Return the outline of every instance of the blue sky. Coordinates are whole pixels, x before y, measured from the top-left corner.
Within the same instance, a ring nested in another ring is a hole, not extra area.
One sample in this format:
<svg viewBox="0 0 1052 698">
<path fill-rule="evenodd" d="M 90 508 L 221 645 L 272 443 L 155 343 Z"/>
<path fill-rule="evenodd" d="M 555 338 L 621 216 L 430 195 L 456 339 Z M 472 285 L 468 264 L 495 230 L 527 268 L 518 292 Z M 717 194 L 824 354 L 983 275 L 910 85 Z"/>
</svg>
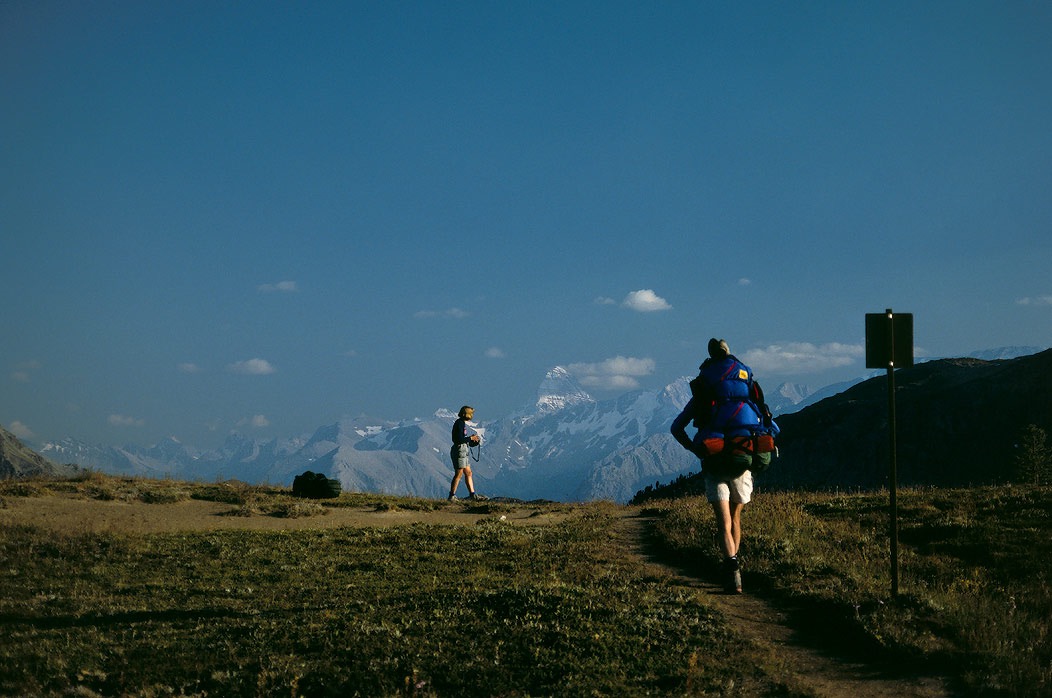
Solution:
<svg viewBox="0 0 1052 698">
<path fill-rule="evenodd" d="M 0 424 L 34 441 L 73 436 L 103 443 L 150 443 L 167 436 L 210 447 L 234 430 L 262 438 L 303 433 L 352 413 L 400 420 L 473 403 L 482 422 L 530 403 L 546 370 L 568 366 L 596 397 L 661 386 L 695 371 L 710 336 L 724 336 L 769 390 L 785 380 L 820 386 L 864 373 L 864 314 L 889 308 L 913 313 L 917 356 L 948 356 L 1004 345 L 1052 345 L 1052 4 L 1033 2 L 462 2 L 228 2 L 0 2 L 0 226 L 5 330 L 0 341 Z"/>
</svg>

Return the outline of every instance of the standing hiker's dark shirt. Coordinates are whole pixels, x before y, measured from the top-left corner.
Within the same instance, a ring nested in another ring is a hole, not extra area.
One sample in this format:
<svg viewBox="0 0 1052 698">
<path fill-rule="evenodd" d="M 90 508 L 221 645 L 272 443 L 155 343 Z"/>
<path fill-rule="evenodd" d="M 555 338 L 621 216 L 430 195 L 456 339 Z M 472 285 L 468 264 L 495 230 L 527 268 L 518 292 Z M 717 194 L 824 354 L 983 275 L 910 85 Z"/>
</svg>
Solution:
<svg viewBox="0 0 1052 698">
<path fill-rule="evenodd" d="M 453 445 L 467 444 L 470 445 L 471 443 L 466 420 L 463 418 L 458 418 L 453 425 L 451 436 Z"/>
</svg>

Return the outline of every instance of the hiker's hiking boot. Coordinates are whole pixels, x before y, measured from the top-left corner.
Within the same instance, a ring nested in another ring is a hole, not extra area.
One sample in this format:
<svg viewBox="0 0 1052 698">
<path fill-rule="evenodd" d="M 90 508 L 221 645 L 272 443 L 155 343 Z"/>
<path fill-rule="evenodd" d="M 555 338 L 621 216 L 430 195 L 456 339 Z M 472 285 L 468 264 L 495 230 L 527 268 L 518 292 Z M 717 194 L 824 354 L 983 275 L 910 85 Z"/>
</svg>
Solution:
<svg viewBox="0 0 1052 698">
<path fill-rule="evenodd" d="M 471 493 L 469 497 L 470 501 L 484 501 L 488 500 L 488 497 L 477 493 Z"/>
<path fill-rule="evenodd" d="M 454 502 L 459 501 L 457 496 L 450 494 L 447 501 L 452 502 Z"/>
<path fill-rule="evenodd" d="M 724 560 L 724 570 L 726 582 L 725 592 L 729 594 L 739 594 L 743 593 L 740 568 L 740 564 L 737 556 L 735 556 Z"/>
</svg>

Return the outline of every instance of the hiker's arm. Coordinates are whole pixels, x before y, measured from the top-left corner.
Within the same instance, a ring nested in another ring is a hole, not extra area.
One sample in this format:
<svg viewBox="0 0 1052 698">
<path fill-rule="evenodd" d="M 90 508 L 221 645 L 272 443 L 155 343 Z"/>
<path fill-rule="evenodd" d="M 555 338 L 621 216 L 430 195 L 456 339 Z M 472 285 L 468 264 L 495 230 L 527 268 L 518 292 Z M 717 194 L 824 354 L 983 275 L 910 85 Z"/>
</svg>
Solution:
<svg viewBox="0 0 1052 698">
<path fill-rule="evenodd" d="M 686 432 L 686 426 L 690 423 L 693 413 L 693 399 L 691 399 L 684 408 L 682 412 L 674 419 L 670 428 L 671 433 L 679 444 L 688 451 L 694 452 L 693 442 Z"/>
<path fill-rule="evenodd" d="M 765 400 L 763 391 L 758 382 L 753 381 L 752 386 L 752 393 L 750 396 L 753 402 L 759 409 L 761 413 L 761 417 L 765 426 L 770 427 L 772 423 L 773 417 L 772 413 Z"/>
</svg>

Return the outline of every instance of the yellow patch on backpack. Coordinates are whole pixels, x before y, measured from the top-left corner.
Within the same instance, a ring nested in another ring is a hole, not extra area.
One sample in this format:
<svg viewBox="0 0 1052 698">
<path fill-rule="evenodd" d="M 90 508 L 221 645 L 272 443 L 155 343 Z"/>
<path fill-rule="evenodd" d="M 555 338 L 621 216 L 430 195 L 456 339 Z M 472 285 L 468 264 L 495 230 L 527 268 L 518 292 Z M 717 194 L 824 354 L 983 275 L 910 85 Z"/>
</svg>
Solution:
<svg viewBox="0 0 1052 698">
<path fill-rule="evenodd" d="M 742 380 L 748 380 L 748 373 L 747 371 L 743 369 L 739 369 L 738 377 Z"/>
</svg>

